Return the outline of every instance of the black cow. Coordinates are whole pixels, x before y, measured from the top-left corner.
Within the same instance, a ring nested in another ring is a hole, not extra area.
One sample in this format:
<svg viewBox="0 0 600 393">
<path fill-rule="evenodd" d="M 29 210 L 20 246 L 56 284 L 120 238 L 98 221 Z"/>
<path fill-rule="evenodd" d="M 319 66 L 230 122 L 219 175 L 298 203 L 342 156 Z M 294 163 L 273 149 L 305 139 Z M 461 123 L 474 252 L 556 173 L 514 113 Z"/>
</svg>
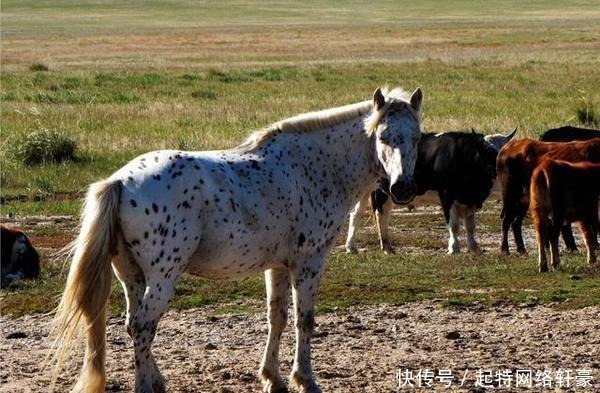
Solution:
<svg viewBox="0 0 600 393">
<path fill-rule="evenodd" d="M 20 231 L 11 229 L 3 225 L 0 225 L 1 239 L 1 283 L 3 287 L 7 283 L 21 279 L 30 279 L 37 278 L 40 273 L 40 267 L 39 256 L 37 252 L 33 247 L 24 233 Z"/>
<path fill-rule="evenodd" d="M 600 130 L 594 129 L 581 128 L 570 126 L 564 126 L 558 128 L 546 130 L 540 137 L 540 141 L 549 142 L 566 142 L 588 140 L 595 138 L 600 138 Z M 563 225 L 561 231 L 567 250 L 576 252 L 577 248 L 570 223 Z"/>
<path fill-rule="evenodd" d="M 600 130 L 592 129 L 581 128 L 569 126 L 564 126 L 562 127 L 548 130 L 543 133 L 540 137 L 540 141 L 551 142 L 567 142 L 579 140 L 588 140 L 600 137 Z"/>
<path fill-rule="evenodd" d="M 430 190 L 437 191 L 450 233 L 448 253 L 456 253 L 460 251 L 458 241 L 459 220 L 463 218 L 467 236 L 468 251 L 476 253 L 480 251 L 474 235 L 475 225 L 475 214 L 489 195 L 496 175 L 496 159 L 499 149 L 515 135 L 516 129 L 508 135 L 496 135 L 486 136 L 473 132 L 423 133 L 418 146 L 418 155 L 414 175 L 417 186 L 417 195 L 421 195 Z M 393 203 L 386 193 L 389 188 L 384 184 L 373 191 L 370 196 L 377 222 L 382 250 L 387 253 L 393 252 L 388 235 L 389 218 Z M 355 248 L 353 240 L 359 214 L 366 206 L 369 195 L 366 195 L 356 206 L 350 216 L 350 224 L 346 246 L 347 252 L 355 252 Z M 383 184 L 387 181 L 382 179 Z"/>
</svg>

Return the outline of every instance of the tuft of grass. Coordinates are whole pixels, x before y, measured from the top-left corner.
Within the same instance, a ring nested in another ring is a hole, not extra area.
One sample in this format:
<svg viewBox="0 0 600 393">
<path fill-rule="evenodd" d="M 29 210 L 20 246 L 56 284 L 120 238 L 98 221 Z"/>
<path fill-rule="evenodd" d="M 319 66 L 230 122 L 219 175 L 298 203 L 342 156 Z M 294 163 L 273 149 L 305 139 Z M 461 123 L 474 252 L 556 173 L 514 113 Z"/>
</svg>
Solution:
<svg viewBox="0 0 600 393">
<path fill-rule="evenodd" d="M 49 163 L 57 163 L 76 160 L 76 142 L 57 131 L 44 128 L 41 128 L 19 139 L 16 139 L 11 147 L 11 154 L 15 160 L 20 161 L 27 166 L 31 166 Z"/>
<path fill-rule="evenodd" d="M 196 91 L 193 91 L 191 94 L 192 97 L 197 99 L 214 100 L 217 98 L 217 94 L 213 91 L 209 90 L 200 90 Z"/>
<path fill-rule="evenodd" d="M 29 70 L 31 71 L 38 72 L 42 72 L 49 71 L 49 68 L 46 64 L 42 63 L 34 63 L 29 66 Z"/>
<path fill-rule="evenodd" d="M 600 127 L 600 111 L 597 110 L 594 105 L 587 100 L 584 99 L 580 104 L 575 110 L 577 118 L 581 124 L 592 127 L 596 128 Z"/>
</svg>

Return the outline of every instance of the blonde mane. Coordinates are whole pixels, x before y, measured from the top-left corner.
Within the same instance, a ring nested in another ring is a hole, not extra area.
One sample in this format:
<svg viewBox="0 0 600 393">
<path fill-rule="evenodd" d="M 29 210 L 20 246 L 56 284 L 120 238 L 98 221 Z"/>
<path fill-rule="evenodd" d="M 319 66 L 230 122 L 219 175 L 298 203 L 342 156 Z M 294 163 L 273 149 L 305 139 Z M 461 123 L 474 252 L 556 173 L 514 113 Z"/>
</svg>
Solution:
<svg viewBox="0 0 600 393">
<path fill-rule="evenodd" d="M 382 117 L 393 102 L 400 101 L 408 102 L 410 95 L 399 87 L 388 92 L 386 88 L 382 91 L 386 99 L 386 104 L 377 111 L 373 111 L 373 102 L 369 100 L 334 108 L 301 114 L 275 123 L 261 130 L 252 133 L 249 138 L 239 147 L 250 150 L 258 147 L 275 135 L 279 133 L 300 134 L 308 133 L 313 131 L 335 126 L 336 125 L 364 115 L 372 111 L 372 115 L 368 116 L 365 122 L 365 130 L 370 135 L 381 120 Z"/>
</svg>

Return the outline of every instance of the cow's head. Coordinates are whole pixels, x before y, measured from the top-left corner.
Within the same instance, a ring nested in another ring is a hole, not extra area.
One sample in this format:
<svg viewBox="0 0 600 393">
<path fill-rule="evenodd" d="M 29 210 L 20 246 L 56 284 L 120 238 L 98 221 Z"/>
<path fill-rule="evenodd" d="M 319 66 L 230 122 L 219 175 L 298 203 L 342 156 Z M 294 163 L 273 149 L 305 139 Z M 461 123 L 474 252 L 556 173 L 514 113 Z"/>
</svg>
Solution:
<svg viewBox="0 0 600 393">
<path fill-rule="evenodd" d="M 507 135 L 499 134 L 488 135 L 484 137 L 485 141 L 493 147 L 497 152 L 507 143 L 513 138 L 517 131 L 517 126 L 513 131 Z"/>
</svg>

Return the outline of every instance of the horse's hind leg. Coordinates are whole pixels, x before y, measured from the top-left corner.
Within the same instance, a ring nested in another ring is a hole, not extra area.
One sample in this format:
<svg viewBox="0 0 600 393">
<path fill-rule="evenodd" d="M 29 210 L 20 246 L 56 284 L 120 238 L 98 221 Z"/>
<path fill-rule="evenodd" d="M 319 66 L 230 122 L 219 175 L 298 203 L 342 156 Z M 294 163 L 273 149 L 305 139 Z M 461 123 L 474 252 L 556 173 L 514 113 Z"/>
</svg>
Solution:
<svg viewBox="0 0 600 393">
<path fill-rule="evenodd" d="M 151 278 L 147 279 L 139 266 L 125 247 L 120 247 L 118 255 L 113 261 L 113 266 L 117 277 L 121 283 L 126 296 L 127 306 L 127 315 L 126 320 L 127 330 L 134 343 L 136 372 L 136 393 L 152 393 L 165 392 L 165 382 L 157 366 L 150 349 L 160 317 L 168 309 L 168 304 L 174 293 L 174 279 L 170 279 L 160 283 Z"/>
<path fill-rule="evenodd" d="M 160 318 L 168 309 L 169 303 L 173 296 L 175 291 L 175 279 L 167 277 L 164 281 L 146 277 L 146 289 L 139 305 L 128 322 L 128 331 L 134 343 L 136 374 L 136 393 L 162 393 L 166 391 L 164 380 L 158 369 L 152 353 L 151 348 L 156 332 Z"/>
<path fill-rule="evenodd" d="M 292 269 L 291 273 L 295 314 L 296 342 L 294 361 L 291 376 L 291 381 L 302 393 L 320 393 L 321 391 L 314 379 L 311 363 L 311 339 L 313 332 L 315 323 L 314 318 L 314 309 L 315 299 L 323 270 L 324 262 L 324 257 L 320 255 L 309 259 L 298 261 Z"/>
<path fill-rule="evenodd" d="M 265 272 L 269 328 L 268 339 L 260 369 L 259 375 L 263 382 L 264 392 L 268 393 L 283 392 L 287 392 L 287 387 L 280 375 L 279 360 L 278 355 L 281 335 L 287 324 L 287 319 L 289 288 L 289 270 L 271 269 Z"/>
</svg>

